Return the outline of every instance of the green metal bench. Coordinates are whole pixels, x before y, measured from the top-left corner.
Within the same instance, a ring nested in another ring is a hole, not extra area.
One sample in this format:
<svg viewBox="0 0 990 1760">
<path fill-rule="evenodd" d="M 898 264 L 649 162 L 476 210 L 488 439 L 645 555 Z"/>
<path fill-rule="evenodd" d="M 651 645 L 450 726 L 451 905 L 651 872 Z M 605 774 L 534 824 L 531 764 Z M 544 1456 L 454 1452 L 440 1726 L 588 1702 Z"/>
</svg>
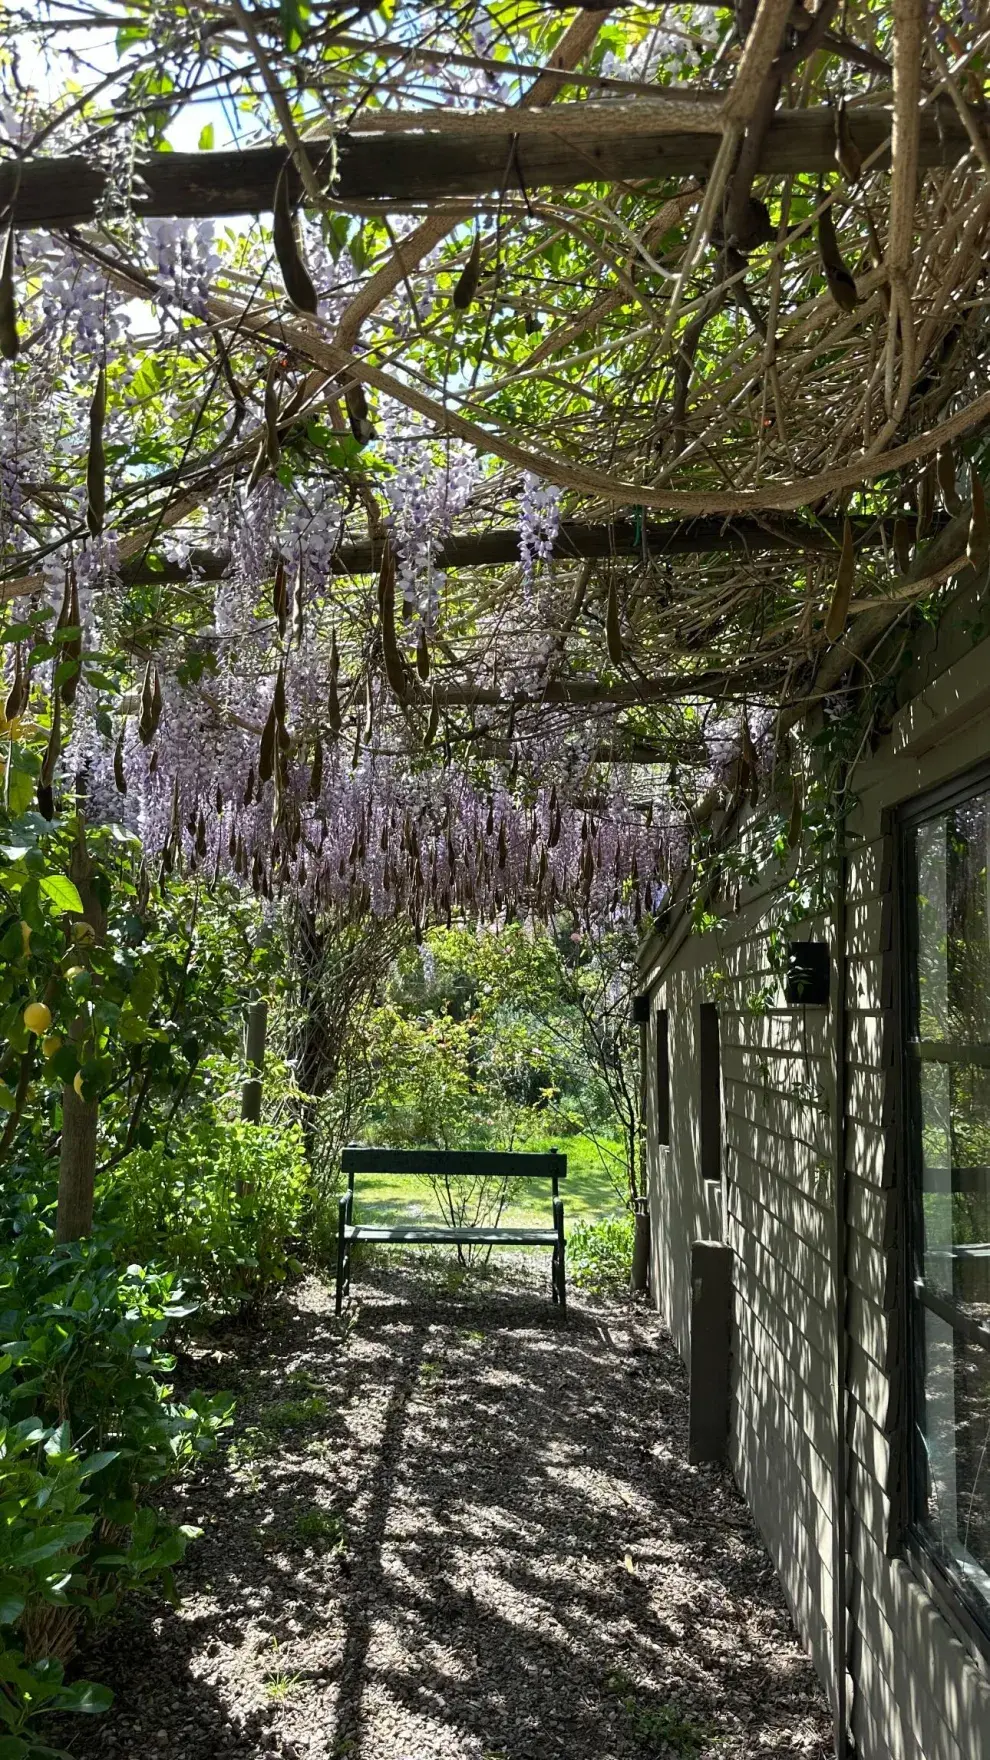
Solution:
<svg viewBox="0 0 990 1760">
<path fill-rule="evenodd" d="M 354 1241 L 386 1245 L 450 1244 L 457 1245 L 551 1245 L 553 1302 L 566 1314 L 564 1209 L 558 1183 L 566 1177 L 566 1156 L 555 1150 L 544 1153 L 406 1150 L 350 1146 L 343 1150 L 342 1167 L 348 1182 L 347 1193 L 339 1198 L 336 1294 L 336 1314 L 341 1314 L 344 1295 L 349 1294 L 351 1249 Z M 550 1180 L 553 1226 L 545 1229 L 514 1226 L 457 1227 L 431 1223 L 374 1225 L 354 1222 L 355 1179 L 362 1174 L 414 1176 L 447 1179 L 462 1177 L 492 1177 L 498 1179 L 541 1179 Z"/>
</svg>

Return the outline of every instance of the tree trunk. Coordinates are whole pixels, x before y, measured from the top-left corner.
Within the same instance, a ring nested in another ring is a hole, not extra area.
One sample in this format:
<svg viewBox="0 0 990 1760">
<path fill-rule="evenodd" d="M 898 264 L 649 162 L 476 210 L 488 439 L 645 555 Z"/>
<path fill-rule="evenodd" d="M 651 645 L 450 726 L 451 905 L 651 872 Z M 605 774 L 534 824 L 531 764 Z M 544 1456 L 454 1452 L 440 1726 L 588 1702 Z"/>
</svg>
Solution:
<svg viewBox="0 0 990 1760">
<path fill-rule="evenodd" d="M 71 1083 L 63 1086 L 62 1103 L 62 1124 L 56 1228 L 56 1241 L 63 1244 L 88 1235 L 92 1232 L 98 1123 L 98 1102 L 82 1099 Z M 93 886 L 83 821 L 80 816 L 70 866 L 70 873 L 83 901 L 83 919 L 92 927 L 95 942 L 102 941 L 105 933 L 105 915 Z M 88 1030 L 88 1017 L 82 1012 L 70 1027 L 69 1039 L 78 1046 L 85 1040 Z M 86 943 L 80 946 L 79 963 L 86 963 Z"/>
<path fill-rule="evenodd" d="M 263 1090 L 263 1075 L 267 1033 L 268 1005 L 265 999 L 257 998 L 249 1006 L 247 1017 L 246 1044 L 246 1060 L 250 1071 L 242 1086 L 241 1120 L 255 1124 L 260 1124 Z"/>
</svg>

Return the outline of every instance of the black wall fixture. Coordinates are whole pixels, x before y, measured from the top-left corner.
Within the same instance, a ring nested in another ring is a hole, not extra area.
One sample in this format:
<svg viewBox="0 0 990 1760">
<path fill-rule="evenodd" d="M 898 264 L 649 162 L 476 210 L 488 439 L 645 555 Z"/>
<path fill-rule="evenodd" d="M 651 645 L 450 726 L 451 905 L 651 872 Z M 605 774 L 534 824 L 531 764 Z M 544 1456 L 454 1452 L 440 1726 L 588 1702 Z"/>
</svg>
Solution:
<svg viewBox="0 0 990 1760">
<path fill-rule="evenodd" d="M 786 1000 L 788 1005 L 829 1007 L 831 986 L 831 965 L 829 945 L 823 941 L 789 942 L 786 983 Z"/>
<path fill-rule="evenodd" d="M 645 1025 L 649 1023 L 650 1013 L 650 1002 L 649 995 L 645 993 L 633 994 L 632 1001 L 632 1011 L 631 1016 L 633 1025 Z"/>
</svg>

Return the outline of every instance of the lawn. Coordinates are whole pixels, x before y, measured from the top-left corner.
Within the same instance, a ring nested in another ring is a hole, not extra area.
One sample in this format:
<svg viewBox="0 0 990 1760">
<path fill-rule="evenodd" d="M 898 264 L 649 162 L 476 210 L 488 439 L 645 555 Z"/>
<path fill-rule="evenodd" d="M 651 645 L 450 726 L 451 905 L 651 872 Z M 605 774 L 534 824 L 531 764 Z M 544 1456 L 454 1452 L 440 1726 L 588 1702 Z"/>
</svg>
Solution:
<svg viewBox="0 0 990 1760">
<path fill-rule="evenodd" d="M 526 1150 L 541 1151 L 557 1146 L 567 1158 L 567 1175 L 560 1188 L 565 1201 L 565 1225 L 569 1228 L 577 1222 L 621 1213 L 623 1206 L 621 1146 L 616 1140 L 600 1139 L 602 1153 L 609 1158 L 610 1166 L 605 1167 L 594 1142 L 587 1135 L 534 1141 L 525 1144 Z M 410 1222 L 428 1219 L 443 1220 L 435 1194 L 427 1180 L 407 1177 L 364 1177 L 356 1185 L 355 1220 L 366 1222 Z M 550 1221 L 549 1181 L 518 1182 L 502 1215 L 502 1222 L 511 1220 L 522 1225 L 547 1226 Z"/>
</svg>

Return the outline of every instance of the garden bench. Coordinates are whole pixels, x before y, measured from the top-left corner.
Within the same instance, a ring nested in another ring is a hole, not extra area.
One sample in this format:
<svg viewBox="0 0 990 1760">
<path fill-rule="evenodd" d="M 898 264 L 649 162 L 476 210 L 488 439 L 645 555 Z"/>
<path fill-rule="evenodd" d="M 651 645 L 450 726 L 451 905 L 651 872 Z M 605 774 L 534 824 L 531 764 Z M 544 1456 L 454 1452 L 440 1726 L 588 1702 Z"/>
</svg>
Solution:
<svg viewBox="0 0 990 1760">
<path fill-rule="evenodd" d="M 440 1244 L 498 1246 L 503 1245 L 552 1246 L 552 1301 L 566 1314 L 564 1208 L 558 1182 L 566 1177 L 566 1156 L 555 1150 L 544 1153 L 472 1151 L 406 1150 L 351 1146 L 343 1150 L 342 1167 L 347 1176 L 348 1190 L 339 1200 L 336 1294 L 336 1314 L 341 1314 L 344 1294 L 349 1293 L 351 1247 L 354 1242 L 394 1245 Z M 448 1180 L 460 1177 L 549 1180 L 551 1188 L 552 1228 L 535 1228 L 506 1225 L 462 1227 L 439 1224 L 363 1224 L 354 1222 L 355 1179 L 360 1174 L 423 1176 Z"/>
</svg>

